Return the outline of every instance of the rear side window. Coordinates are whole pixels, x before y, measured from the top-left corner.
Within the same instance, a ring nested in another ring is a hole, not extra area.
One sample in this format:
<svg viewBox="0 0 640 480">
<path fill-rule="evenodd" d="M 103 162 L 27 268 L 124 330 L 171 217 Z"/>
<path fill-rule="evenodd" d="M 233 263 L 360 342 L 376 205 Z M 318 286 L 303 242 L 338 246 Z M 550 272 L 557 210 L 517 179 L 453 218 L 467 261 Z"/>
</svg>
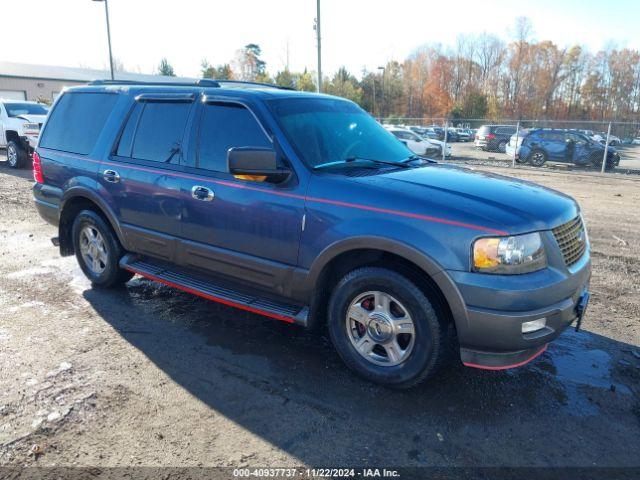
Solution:
<svg viewBox="0 0 640 480">
<path fill-rule="evenodd" d="M 120 156 L 143 160 L 167 163 L 179 163 L 182 147 L 182 142 L 188 117 L 192 106 L 192 102 L 140 102 L 135 105 L 128 119 L 119 141 L 116 153 Z"/>
<path fill-rule="evenodd" d="M 65 93 L 59 101 L 51 114 L 46 127 L 40 140 L 40 147 L 79 154 L 87 154 L 92 151 L 107 119 L 112 111 L 118 99 L 117 94 L 107 93 Z"/>
<path fill-rule="evenodd" d="M 218 172 L 228 172 L 227 161 L 227 153 L 230 148 L 239 147 L 254 147 L 271 148 L 271 143 L 253 115 L 248 109 L 240 105 L 219 103 L 205 105 L 199 130 L 198 147 L 198 160 L 197 167 Z"/>
<path fill-rule="evenodd" d="M 516 132 L 516 128 L 514 127 L 499 127 L 496 129 L 496 133 L 499 134 L 513 134 Z"/>
</svg>

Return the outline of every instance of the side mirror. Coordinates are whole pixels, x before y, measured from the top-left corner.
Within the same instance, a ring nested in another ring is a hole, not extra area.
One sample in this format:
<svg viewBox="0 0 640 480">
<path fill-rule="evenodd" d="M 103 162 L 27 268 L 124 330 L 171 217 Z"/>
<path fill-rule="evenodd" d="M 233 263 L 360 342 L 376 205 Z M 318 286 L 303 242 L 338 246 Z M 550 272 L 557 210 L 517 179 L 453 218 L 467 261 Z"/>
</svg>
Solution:
<svg viewBox="0 0 640 480">
<path fill-rule="evenodd" d="M 277 167 L 276 153 L 273 149 L 254 147 L 237 147 L 228 150 L 227 155 L 228 171 L 234 175 L 244 175 L 262 177 L 266 177 L 266 181 L 273 183 L 281 183 L 290 177 L 291 173 L 290 169 Z"/>
</svg>

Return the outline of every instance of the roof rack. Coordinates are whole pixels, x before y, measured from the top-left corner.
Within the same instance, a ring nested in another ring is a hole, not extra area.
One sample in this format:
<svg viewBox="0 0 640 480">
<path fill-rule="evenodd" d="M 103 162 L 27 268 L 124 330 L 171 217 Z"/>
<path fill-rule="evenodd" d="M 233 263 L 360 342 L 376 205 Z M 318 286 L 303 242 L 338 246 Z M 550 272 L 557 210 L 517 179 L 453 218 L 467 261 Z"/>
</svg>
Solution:
<svg viewBox="0 0 640 480">
<path fill-rule="evenodd" d="M 176 86 L 195 86 L 221 88 L 225 84 L 241 87 L 263 87 L 287 90 L 293 90 L 292 88 L 265 83 L 247 81 L 233 80 L 222 80 L 201 78 L 193 82 L 186 81 L 182 82 L 179 81 L 175 82 L 160 81 L 156 82 L 148 81 L 124 80 L 114 80 L 100 79 L 89 82 L 89 85 L 143 85 Z"/>
</svg>

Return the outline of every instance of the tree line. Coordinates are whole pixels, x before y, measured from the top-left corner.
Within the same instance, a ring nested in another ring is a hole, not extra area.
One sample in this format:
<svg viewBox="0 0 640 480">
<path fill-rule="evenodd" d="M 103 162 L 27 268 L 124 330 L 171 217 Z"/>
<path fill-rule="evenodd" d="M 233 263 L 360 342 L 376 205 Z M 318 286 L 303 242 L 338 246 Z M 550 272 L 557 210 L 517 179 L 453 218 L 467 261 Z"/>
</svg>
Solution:
<svg viewBox="0 0 640 480">
<path fill-rule="evenodd" d="M 591 120 L 640 121 L 640 51 L 627 48 L 608 48 L 594 53 L 579 45 L 561 47 L 548 40 L 537 41 L 532 39 L 532 29 L 528 18 L 518 18 L 514 36 L 508 42 L 490 33 L 460 35 L 455 46 L 446 48 L 440 45 L 426 45 L 417 49 L 403 61 L 390 61 L 374 71 L 362 71 L 360 79 L 343 67 L 323 80 L 322 91 L 355 101 L 372 114 L 379 117 L 440 118 L 460 119 L 465 118 L 508 119 Z M 203 59 L 201 73 L 204 78 L 232 79 L 265 82 L 305 91 L 315 91 L 317 77 L 313 71 L 293 72 L 286 68 L 270 75 L 257 44 L 250 44 L 239 50 L 231 62 L 214 66 Z"/>
</svg>

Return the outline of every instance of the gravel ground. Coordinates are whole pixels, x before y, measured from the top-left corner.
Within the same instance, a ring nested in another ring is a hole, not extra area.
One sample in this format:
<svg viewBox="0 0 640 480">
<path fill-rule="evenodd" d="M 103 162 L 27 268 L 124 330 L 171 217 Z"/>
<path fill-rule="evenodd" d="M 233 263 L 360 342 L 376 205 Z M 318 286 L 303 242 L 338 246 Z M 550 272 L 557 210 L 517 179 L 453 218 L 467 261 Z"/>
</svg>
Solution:
<svg viewBox="0 0 640 480">
<path fill-rule="evenodd" d="M 57 231 L 38 217 L 32 203 L 30 171 L 13 171 L 0 165 L 0 466 L 90 466 L 98 469 L 113 466 L 335 466 L 358 465 L 395 466 L 640 466 L 640 209 L 640 177 L 541 170 L 491 168 L 494 172 L 517 175 L 572 194 L 583 206 L 593 246 L 592 300 L 582 332 L 567 331 L 536 361 L 515 371 L 491 372 L 452 366 L 430 382 L 408 392 L 391 391 L 366 383 L 345 370 L 325 335 L 315 336 L 302 329 L 218 305 L 137 277 L 119 291 L 93 290 L 81 274 L 74 257 L 60 258 L 50 239 Z"/>
</svg>

